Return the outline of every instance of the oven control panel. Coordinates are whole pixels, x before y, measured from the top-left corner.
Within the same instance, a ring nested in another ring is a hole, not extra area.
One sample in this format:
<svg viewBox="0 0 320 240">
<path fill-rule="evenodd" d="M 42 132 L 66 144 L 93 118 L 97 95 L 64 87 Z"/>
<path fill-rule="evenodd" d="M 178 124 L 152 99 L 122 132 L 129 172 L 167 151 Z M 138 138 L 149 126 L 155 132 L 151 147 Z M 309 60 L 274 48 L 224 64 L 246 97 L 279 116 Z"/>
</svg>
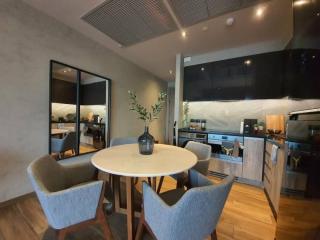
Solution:
<svg viewBox="0 0 320 240">
<path fill-rule="evenodd" d="M 208 134 L 208 143 L 213 144 L 222 144 L 222 142 L 232 142 L 232 143 L 236 142 L 243 143 L 244 139 L 243 136 L 224 135 L 219 134 Z"/>
</svg>

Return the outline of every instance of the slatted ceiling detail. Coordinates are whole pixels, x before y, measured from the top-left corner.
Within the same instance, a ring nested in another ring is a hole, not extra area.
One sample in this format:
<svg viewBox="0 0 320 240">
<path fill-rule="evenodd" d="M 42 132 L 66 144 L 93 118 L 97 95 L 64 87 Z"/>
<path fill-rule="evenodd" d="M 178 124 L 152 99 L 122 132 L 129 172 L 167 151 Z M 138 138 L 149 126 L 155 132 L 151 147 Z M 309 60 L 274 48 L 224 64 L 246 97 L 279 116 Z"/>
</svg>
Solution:
<svg viewBox="0 0 320 240">
<path fill-rule="evenodd" d="M 153 38 L 172 31 L 177 30 L 176 26 L 168 11 L 161 0 L 112 0 L 103 3 L 82 17 L 82 19 L 88 23 L 124 46 L 128 46 L 140 42 Z"/>
<path fill-rule="evenodd" d="M 268 0 L 168 0 L 169 3 L 183 27 L 188 27 L 199 22 L 204 21 L 217 16 L 230 12 L 251 6 L 257 4 L 261 2 L 270 1 Z"/>
<path fill-rule="evenodd" d="M 201 21 L 207 20 L 208 16 L 207 5 L 206 0 L 169 0 L 171 6 L 173 10 L 177 16 L 180 23 L 183 27 L 186 27 L 194 24 Z"/>
<path fill-rule="evenodd" d="M 225 13 L 237 10 L 241 8 L 241 0 L 207 0 L 209 15 L 211 17 L 217 16 Z"/>
</svg>

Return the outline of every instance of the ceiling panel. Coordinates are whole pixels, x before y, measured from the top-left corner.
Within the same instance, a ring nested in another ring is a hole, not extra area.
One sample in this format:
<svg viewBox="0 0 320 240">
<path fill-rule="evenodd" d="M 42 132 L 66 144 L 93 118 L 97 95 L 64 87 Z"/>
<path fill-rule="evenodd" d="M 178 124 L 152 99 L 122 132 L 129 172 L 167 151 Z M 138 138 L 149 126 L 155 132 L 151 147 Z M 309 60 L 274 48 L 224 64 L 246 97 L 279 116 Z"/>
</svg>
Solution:
<svg viewBox="0 0 320 240">
<path fill-rule="evenodd" d="M 261 2 L 267 1 L 269 0 L 169 0 L 169 2 L 180 23 L 184 27 L 188 27 L 202 21 L 205 21 L 209 19 L 226 13 L 231 12 L 257 4 Z"/>
<path fill-rule="evenodd" d="M 88 23 L 113 39 L 117 42 L 124 46 L 127 46 L 150 39 L 175 30 L 177 29 L 175 24 L 168 11 L 162 1 L 154 0 L 113 0 L 109 1 L 106 1 L 82 17 L 82 19 Z"/>
<path fill-rule="evenodd" d="M 208 19 L 208 13 L 207 4 L 206 0 L 169 0 L 170 4 L 178 19 L 180 23 L 183 27 L 186 27 L 194 24 L 201 21 Z"/>
</svg>

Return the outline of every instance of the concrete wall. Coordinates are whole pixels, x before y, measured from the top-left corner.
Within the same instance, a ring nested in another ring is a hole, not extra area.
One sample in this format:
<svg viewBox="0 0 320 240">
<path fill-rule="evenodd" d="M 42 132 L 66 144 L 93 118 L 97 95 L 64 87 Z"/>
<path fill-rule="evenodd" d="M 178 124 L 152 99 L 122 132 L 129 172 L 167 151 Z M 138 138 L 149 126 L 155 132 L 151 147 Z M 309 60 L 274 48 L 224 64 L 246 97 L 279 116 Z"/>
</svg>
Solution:
<svg viewBox="0 0 320 240">
<path fill-rule="evenodd" d="M 112 79 L 111 137 L 124 136 L 139 136 L 143 130 L 143 123 L 137 120 L 134 113 L 128 111 L 128 100 L 127 93 L 129 89 L 136 90 L 140 100 L 149 105 L 155 101 L 160 90 L 165 89 L 166 84 L 144 70 L 116 55 L 112 52 L 68 27 L 36 10 L 19 0 L 0 0 L 0 7 L 0 138 L 0 202 L 28 193 L 32 189 L 26 174 L 26 168 L 32 160 L 47 153 L 48 148 L 49 90 L 49 60 L 54 59 L 107 77 Z M 165 129 L 164 113 L 161 120 L 152 123 L 151 132 L 156 139 L 163 140 Z M 80 159 L 88 160 L 91 155 L 86 155 Z"/>
</svg>

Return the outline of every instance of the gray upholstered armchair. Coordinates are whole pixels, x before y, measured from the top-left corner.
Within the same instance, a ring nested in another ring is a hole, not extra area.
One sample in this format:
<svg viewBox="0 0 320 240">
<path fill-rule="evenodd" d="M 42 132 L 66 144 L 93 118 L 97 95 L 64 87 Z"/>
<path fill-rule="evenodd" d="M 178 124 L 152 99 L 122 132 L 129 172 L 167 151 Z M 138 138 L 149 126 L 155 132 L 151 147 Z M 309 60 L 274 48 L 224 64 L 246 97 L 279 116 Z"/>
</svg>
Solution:
<svg viewBox="0 0 320 240">
<path fill-rule="evenodd" d="M 207 176 L 208 172 L 208 169 L 211 156 L 212 149 L 210 145 L 192 141 L 189 141 L 184 148 L 192 152 L 196 155 L 198 159 L 197 164 L 191 169 L 194 169 L 200 173 L 206 176 Z M 170 176 L 177 180 L 177 188 L 181 187 L 186 184 L 188 185 L 187 180 L 187 173 L 185 172 L 186 173 L 177 174 Z M 159 193 L 161 189 L 164 177 L 161 177 L 159 183 L 157 192 Z"/>
<path fill-rule="evenodd" d="M 101 194 L 104 190 L 103 181 L 96 181 L 96 170 L 90 163 L 80 164 L 75 164 L 68 166 L 63 166 L 58 163 L 48 155 L 32 162 L 28 167 L 27 171 L 33 187 L 35 191 L 46 216 L 48 220 L 49 225 L 57 231 L 58 239 L 64 239 L 65 235 L 71 230 L 81 226 L 84 221 L 86 224 L 95 223 L 100 223 L 106 236 L 110 236 L 111 233 L 105 219 L 102 209 L 103 194 Z"/>
<path fill-rule="evenodd" d="M 194 170 L 190 170 L 189 179 L 192 188 L 186 192 L 182 189 L 177 189 L 158 195 L 154 191 L 148 184 L 143 183 L 143 213 L 140 219 L 136 239 L 141 239 L 144 225 L 151 231 L 154 237 L 159 240 L 170 240 L 183 239 L 202 240 L 211 235 L 212 239 L 216 239 L 216 227 L 232 185 L 234 179 L 233 175 L 228 177 L 218 184 L 214 184 L 204 176 Z"/>
<path fill-rule="evenodd" d="M 71 150 L 73 154 L 74 154 L 76 147 L 76 132 L 69 132 L 68 134 L 61 139 L 57 138 L 51 138 L 51 152 L 58 153 L 58 158 L 61 159 L 65 151 Z"/>
</svg>

